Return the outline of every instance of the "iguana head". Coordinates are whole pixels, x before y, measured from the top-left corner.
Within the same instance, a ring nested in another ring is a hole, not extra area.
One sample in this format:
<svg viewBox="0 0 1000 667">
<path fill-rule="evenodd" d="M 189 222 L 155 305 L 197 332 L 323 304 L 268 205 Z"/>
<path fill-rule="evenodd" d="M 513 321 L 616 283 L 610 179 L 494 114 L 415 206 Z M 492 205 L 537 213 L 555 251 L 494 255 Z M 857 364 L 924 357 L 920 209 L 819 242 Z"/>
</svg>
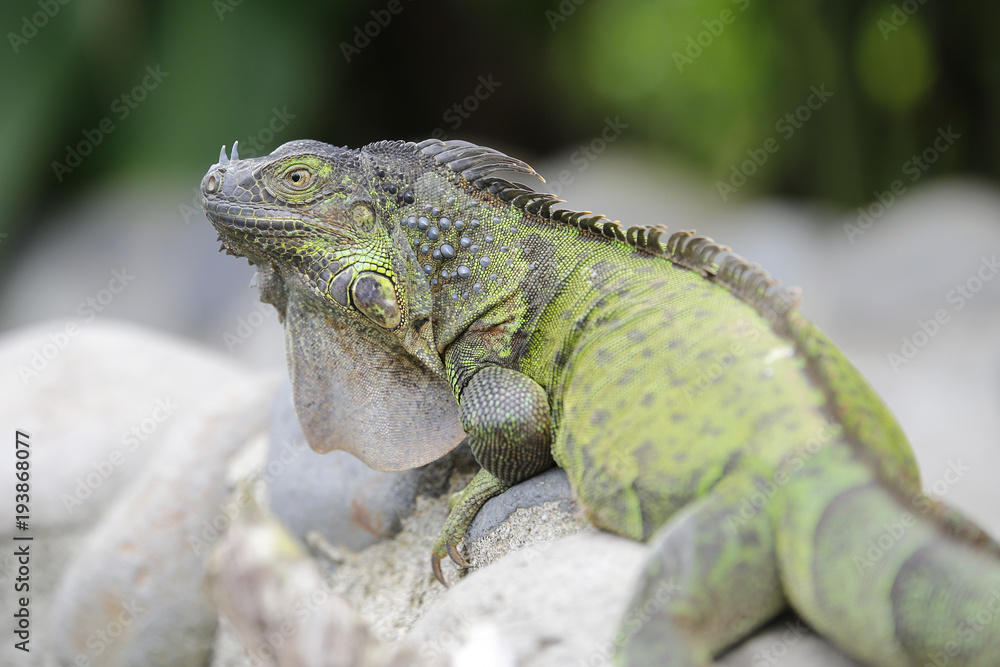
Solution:
<svg viewBox="0 0 1000 667">
<path fill-rule="evenodd" d="M 240 159 L 235 144 L 231 157 L 222 152 L 201 183 L 203 205 L 227 252 L 247 258 L 258 270 L 261 299 L 276 306 L 285 328 L 286 348 L 296 410 L 310 447 L 321 452 L 336 448 L 350 451 L 377 470 L 396 470 L 421 465 L 439 457 L 459 443 L 463 434 L 441 356 L 450 336 L 502 294 L 484 291 L 472 271 L 485 271 L 490 260 L 480 255 L 458 220 L 448 229 L 442 219 L 450 208 L 474 207 L 479 217 L 514 214 L 509 203 L 546 211 L 557 199 L 528 192 L 496 176 L 500 172 L 536 173 L 526 164 L 492 149 L 460 141 L 430 140 L 417 143 L 384 140 L 353 151 L 314 141 L 292 141 L 267 156 Z M 517 291 L 517 281 L 511 279 L 505 289 Z M 446 321 L 452 332 L 437 333 Z M 441 229 L 423 221 L 433 217 Z M 479 224 L 470 217 L 471 231 Z"/>
<path fill-rule="evenodd" d="M 285 280 L 298 281 L 345 316 L 360 315 L 382 330 L 392 331 L 402 326 L 409 309 L 400 274 L 401 248 L 394 248 L 389 228 L 376 213 L 376 196 L 372 189 L 368 161 L 361 152 L 312 141 L 293 141 L 282 146 L 267 157 L 239 159 L 236 144 L 230 159 L 222 149 L 219 162 L 208 171 L 201 184 L 203 205 L 227 252 L 246 257 L 265 272 L 277 269 Z M 264 295 L 281 310 L 280 295 Z"/>
<path fill-rule="evenodd" d="M 285 281 L 303 285 L 341 316 L 364 318 L 368 323 L 405 339 L 409 327 L 423 328 L 432 309 L 426 268 L 431 257 L 417 258 L 416 250 L 426 245 L 428 239 L 416 240 L 424 228 L 416 229 L 417 216 L 430 215 L 436 205 L 446 205 L 461 188 L 477 191 L 510 184 L 492 176 L 499 171 L 535 174 L 529 165 L 491 149 L 460 141 L 378 142 L 357 150 L 306 140 L 286 143 L 268 156 L 240 159 L 235 144 L 231 158 L 222 150 L 218 163 L 207 172 L 201 183 L 203 205 L 227 252 L 248 258 L 262 273 L 262 298 L 283 311 L 282 296 L 270 278 L 278 272 Z"/>
<path fill-rule="evenodd" d="M 293 141 L 262 157 L 239 159 L 236 146 L 207 171 L 201 185 L 203 205 L 227 252 L 245 257 L 258 268 L 261 299 L 276 306 L 284 324 L 287 356 L 296 411 L 308 443 L 315 451 L 347 450 L 377 470 L 400 470 L 426 464 L 453 449 L 464 436 L 439 353 L 434 346 L 430 289 L 394 214 L 414 202 L 412 193 L 399 186 L 421 170 L 412 144 L 393 143 L 400 151 L 400 159 L 378 158 L 364 149 L 350 150 L 312 141 Z"/>
</svg>

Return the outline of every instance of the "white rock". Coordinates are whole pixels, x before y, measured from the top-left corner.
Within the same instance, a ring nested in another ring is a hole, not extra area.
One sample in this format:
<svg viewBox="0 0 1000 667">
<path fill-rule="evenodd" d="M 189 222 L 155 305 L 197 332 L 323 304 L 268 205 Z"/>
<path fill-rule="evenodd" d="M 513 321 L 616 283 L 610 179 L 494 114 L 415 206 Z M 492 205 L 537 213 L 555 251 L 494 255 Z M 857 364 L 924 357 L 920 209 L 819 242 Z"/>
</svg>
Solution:
<svg viewBox="0 0 1000 667">
<path fill-rule="evenodd" d="M 96 527 L 65 574 L 52 614 L 54 646 L 62 663 L 82 665 L 199 665 L 207 663 L 216 625 L 216 613 L 204 590 L 205 564 L 210 545 L 238 509 L 226 503 L 225 470 L 233 454 L 251 438 L 262 436 L 274 387 L 273 378 L 215 386 L 213 398 L 177 415 L 178 424 L 172 428 L 158 455 Z"/>
<path fill-rule="evenodd" d="M 40 530 L 95 520 L 123 488 L 133 480 L 166 441 L 182 414 L 198 411 L 222 385 L 231 382 L 250 382 L 254 375 L 223 356 L 148 329 L 113 320 L 99 319 L 67 329 L 65 321 L 56 320 L 2 334 L 0 343 L 0 423 L 31 435 L 31 526 Z M 12 499 L 15 481 L 12 475 L 0 475 L 0 496 Z M 0 526 L 13 526 L 14 505 L 0 502 Z M 2 448 L 3 470 L 14 470 L 14 448 Z"/>
<path fill-rule="evenodd" d="M 460 655 L 465 659 L 478 638 L 469 631 L 480 624 L 494 624 L 501 638 L 500 644 L 507 646 L 521 667 L 572 665 L 576 667 L 607 649 L 626 610 L 636 578 L 648 552 L 644 545 L 605 533 L 586 532 L 549 542 L 535 543 L 467 576 L 434 603 L 409 634 L 408 641 L 417 644 L 421 656 L 455 651 L 462 644 L 469 644 Z"/>
</svg>

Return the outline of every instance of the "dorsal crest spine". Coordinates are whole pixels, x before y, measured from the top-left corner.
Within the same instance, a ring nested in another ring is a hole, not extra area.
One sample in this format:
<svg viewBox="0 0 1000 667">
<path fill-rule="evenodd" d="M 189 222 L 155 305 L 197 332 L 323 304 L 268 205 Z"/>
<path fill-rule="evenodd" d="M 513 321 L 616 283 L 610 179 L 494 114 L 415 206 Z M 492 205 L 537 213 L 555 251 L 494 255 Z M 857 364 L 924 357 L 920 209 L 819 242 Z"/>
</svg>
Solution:
<svg viewBox="0 0 1000 667">
<path fill-rule="evenodd" d="M 696 236 L 693 231 L 669 232 L 665 225 L 622 227 L 619 222 L 588 211 L 574 211 L 554 206 L 565 202 L 551 194 L 537 192 L 524 185 L 511 182 L 496 175 L 503 172 L 518 172 L 544 179 L 527 163 L 492 149 L 463 141 L 429 139 L 412 145 L 419 154 L 430 159 L 437 168 L 446 168 L 459 174 L 477 189 L 491 193 L 504 201 L 541 218 L 568 225 L 582 231 L 618 240 L 635 248 L 664 258 L 675 264 L 696 272 L 721 284 L 736 296 L 752 305 L 778 329 L 786 329 L 786 314 L 800 304 L 800 289 L 782 284 L 762 268 L 708 237 Z"/>
</svg>

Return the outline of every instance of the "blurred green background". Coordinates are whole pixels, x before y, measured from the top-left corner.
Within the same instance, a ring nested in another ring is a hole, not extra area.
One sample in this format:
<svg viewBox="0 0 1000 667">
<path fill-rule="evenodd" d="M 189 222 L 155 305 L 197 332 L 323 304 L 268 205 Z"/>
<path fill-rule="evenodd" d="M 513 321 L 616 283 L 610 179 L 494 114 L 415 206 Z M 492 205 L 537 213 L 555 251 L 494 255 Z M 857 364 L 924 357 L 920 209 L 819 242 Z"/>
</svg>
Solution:
<svg viewBox="0 0 1000 667">
<path fill-rule="evenodd" d="M 30 241 L 50 208 L 106 181 L 150 177 L 197 183 L 222 144 L 239 138 L 242 156 L 266 153 L 287 140 L 309 137 L 352 147 L 383 138 L 421 139 L 434 134 L 478 141 L 531 160 L 580 147 L 599 135 L 609 118 L 628 124 L 626 142 L 689 169 L 729 201 L 769 194 L 823 200 L 851 208 L 876 197 L 948 126 L 963 138 L 926 165 L 928 173 L 1000 177 L 1000 5 L 986 0 L 958 2 L 851 0 L 764 3 L 757 0 L 511 0 L 507 2 L 394 0 L 278 3 L 231 0 L 130 1 L 120 0 L 37 0 L 2 4 L 0 19 L 6 37 L 0 64 L 0 232 Z M 719 183 L 741 183 L 737 170 L 751 177 L 733 193 Z M 21 244 L 0 243 L 0 258 Z"/>
</svg>

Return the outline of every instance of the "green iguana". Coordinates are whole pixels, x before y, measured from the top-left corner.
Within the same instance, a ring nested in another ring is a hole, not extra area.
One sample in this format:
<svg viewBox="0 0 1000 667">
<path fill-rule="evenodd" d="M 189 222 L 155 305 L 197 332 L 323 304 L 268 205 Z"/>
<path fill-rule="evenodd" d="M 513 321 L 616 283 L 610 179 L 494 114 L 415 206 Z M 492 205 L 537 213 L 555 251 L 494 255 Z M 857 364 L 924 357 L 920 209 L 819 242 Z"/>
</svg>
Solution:
<svg viewBox="0 0 1000 667">
<path fill-rule="evenodd" d="M 921 493 L 919 475 L 905 435 L 877 396 L 831 342 L 796 311 L 797 293 L 713 240 L 657 227 L 624 227 L 601 216 L 556 208 L 561 200 L 504 179 L 502 173 L 538 174 L 521 160 L 467 142 L 430 140 L 418 143 L 379 142 L 354 150 L 311 141 L 291 141 L 265 157 L 245 159 L 223 153 L 201 182 L 204 206 L 225 250 L 257 265 L 261 300 L 273 304 L 283 321 L 296 413 L 313 450 L 347 449 L 378 470 L 401 470 L 429 463 L 466 440 L 482 468 L 454 502 L 431 559 L 437 578 L 444 555 L 466 566 L 456 547 L 484 501 L 555 464 L 565 469 L 576 497 L 594 526 L 638 540 L 652 540 L 653 554 L 635 604 L 644 604 L 666 579 L 678 590 L 646 624 L 625 625 L 615 639 L 620 665 L 702 665 L 789 605 L 847 653 L 869 665 L 999 665 L 1000 641 L 1000 612 L 1000 548 L 977 527 Z M 871 541 L 886 548 L 869 559 Z"/>
</svg>

